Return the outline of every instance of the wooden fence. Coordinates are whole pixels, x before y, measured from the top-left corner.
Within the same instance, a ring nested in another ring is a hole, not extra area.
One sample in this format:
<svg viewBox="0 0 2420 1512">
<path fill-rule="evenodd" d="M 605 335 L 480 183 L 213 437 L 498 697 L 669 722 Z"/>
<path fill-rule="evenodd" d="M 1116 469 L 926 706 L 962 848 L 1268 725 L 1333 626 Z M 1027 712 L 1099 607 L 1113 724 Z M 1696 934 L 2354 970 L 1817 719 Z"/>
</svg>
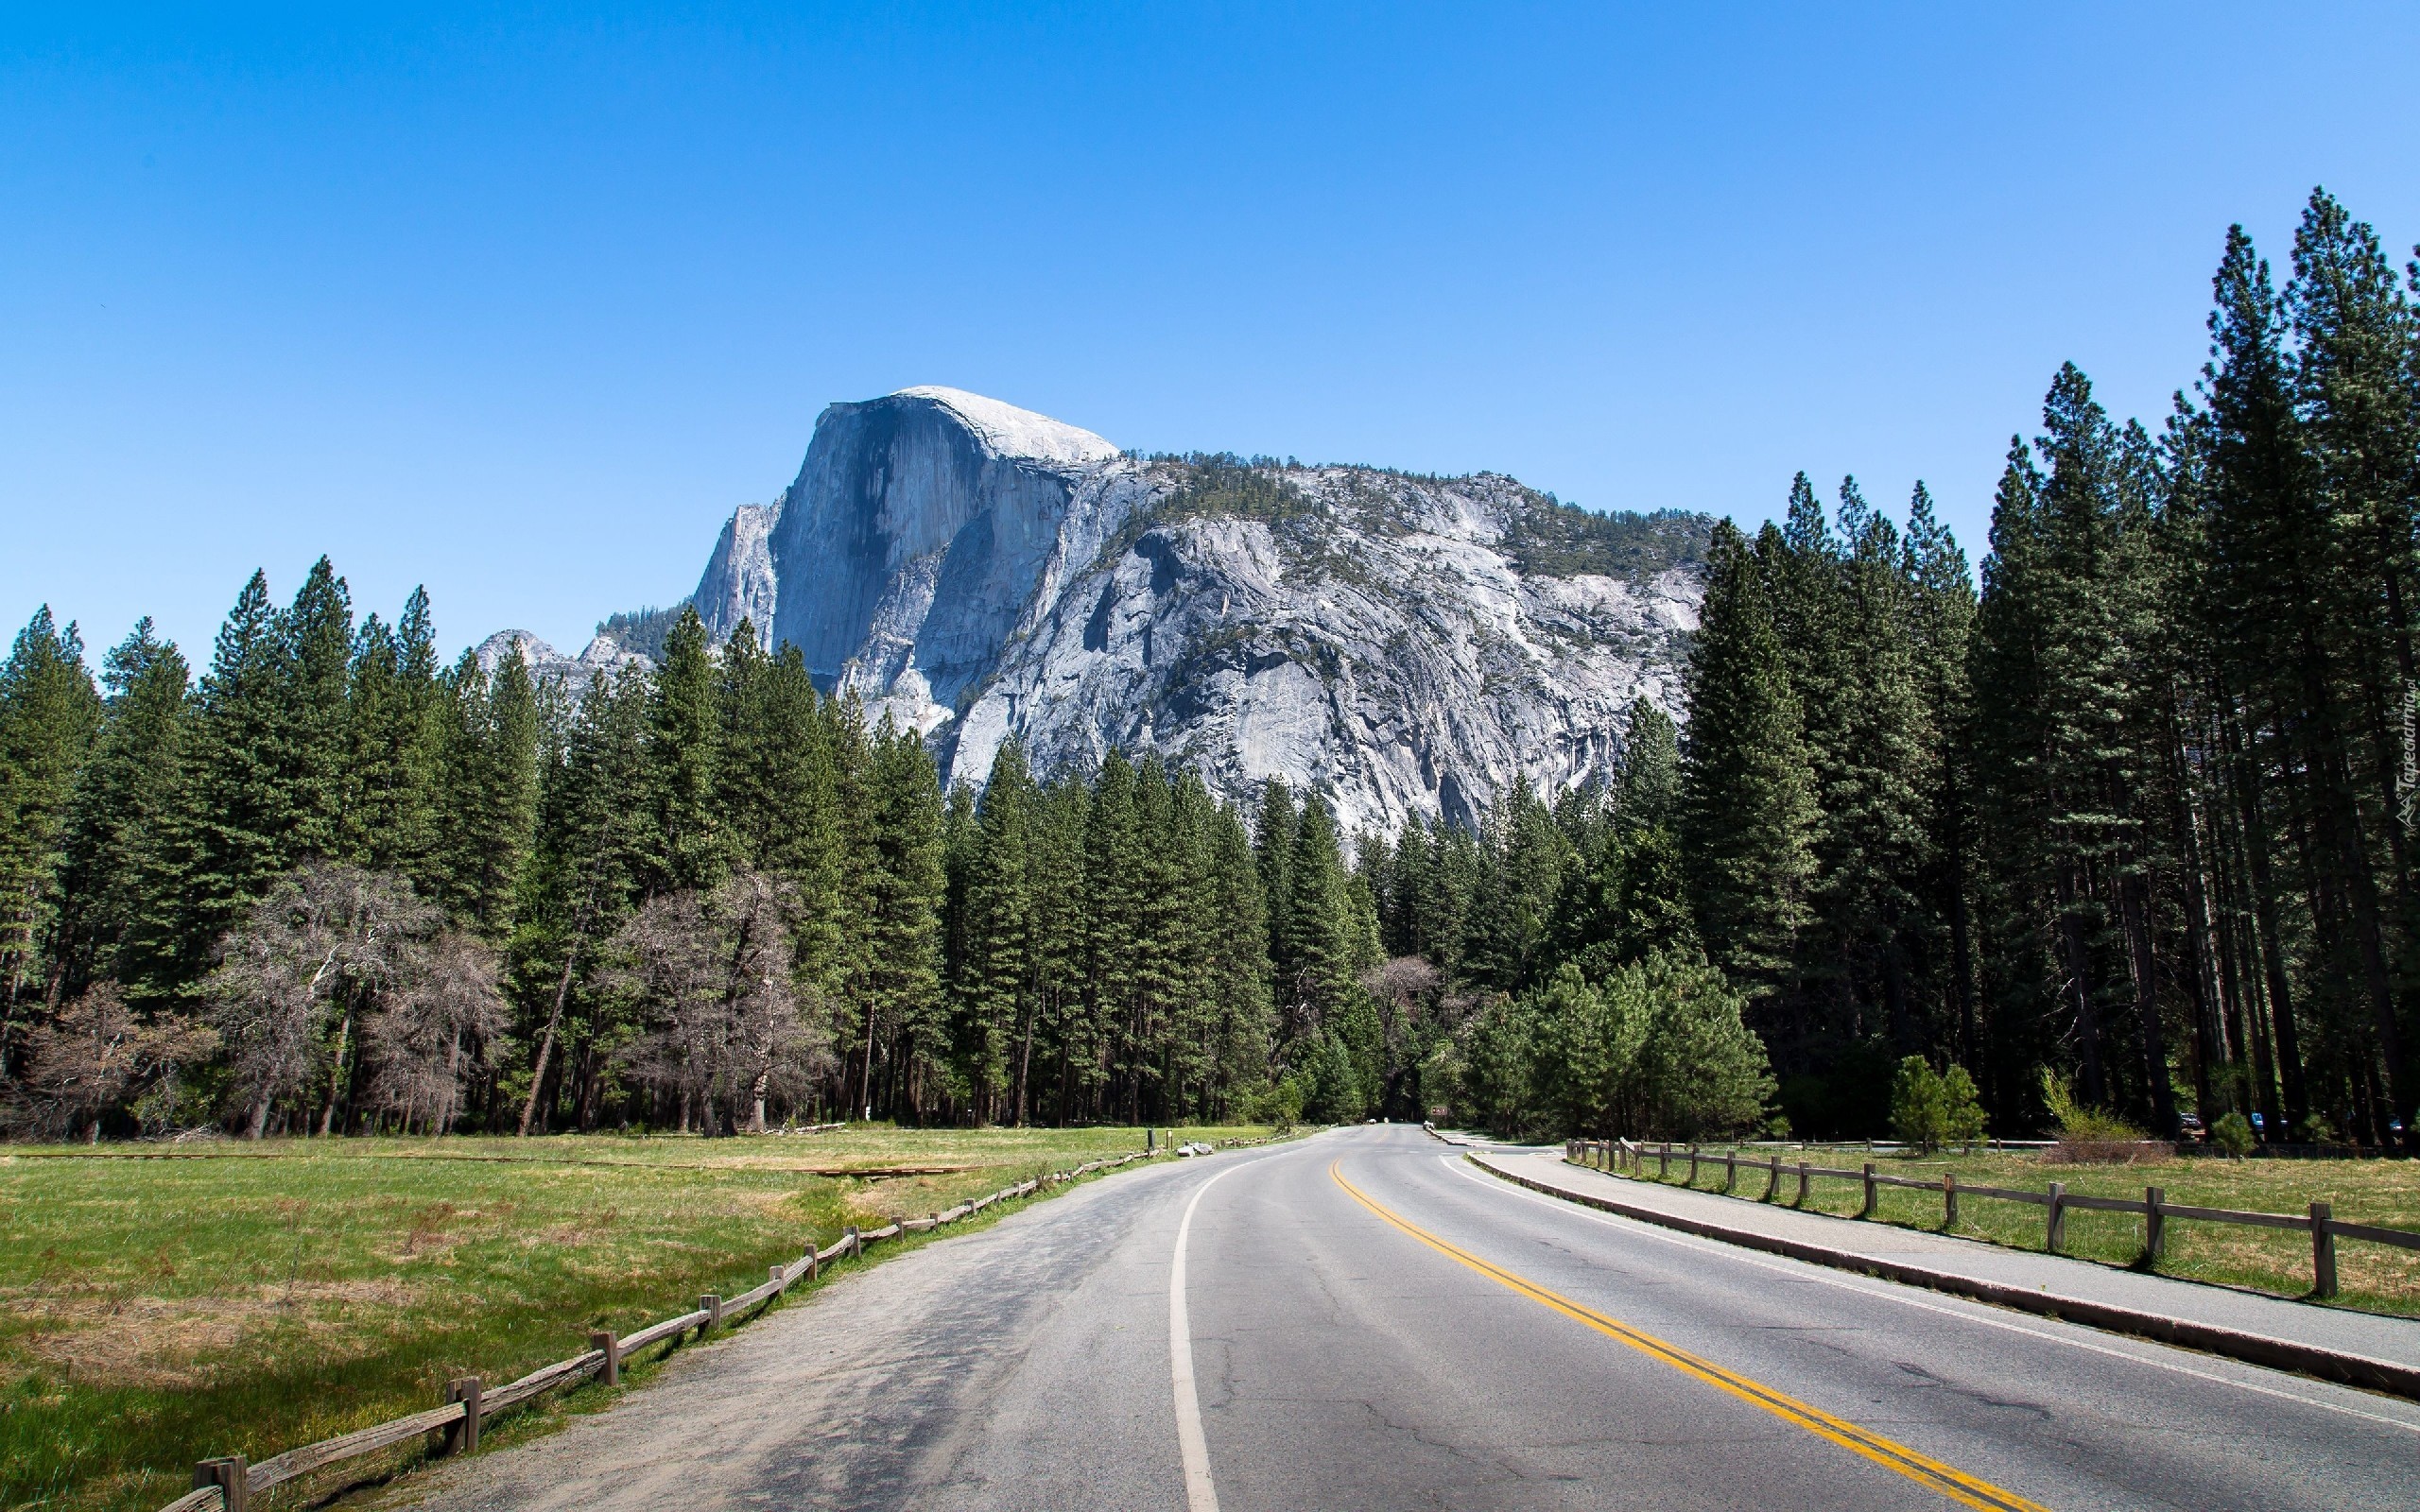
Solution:
<svg viewBox="0 0 2420 1512">
<path fill-rule="evenodd" d="M 1095 1160 L 1008 1187 L 924 1218 L 903 1219 L 868 1231 L 850 1227 L 834 1245 L 820 1250 L 810 1247 L 795 1262 L 770 1267 L 767 1281 L 736 1297 L 701 1296 L 694 1309 L 623 1336 L 593 1331 L 588 1350 L 489 1390 L 476 1375 L 450 1381 L 441 1405 L 248 1464 L 240 1455 L 204 1459 L 194 1467 L 194 1489 L 164 1507 L 162 1512 L 248 1512 L 251 1495 L 337 1462 L 394 1447 L 425 1435 L 437 1454 L 475 1451 L 483 1419 L 548 1391 L 594 1378 L 617 1385 L 623 1362 L 644 1349 L 694 1332 L 702 1338 L 752 1310 L 769 1304 L 801 1280 L 814 1281 L 823 1266 L 844 1257 L 862 1255 L 867 1246 L 958 1222 L 1000 1202 L 1167 1153 L 1165 1149 Z M 1281 1136 L 1229 1142 L 1226 1149 L 1262 1143 Z"/>
<path fill-rule="evenodd" d="M 1669 1142 L 1655 1147 L 1618 1140 L 1565 1142 L 1565 1160 L 1612 1173 L 1643 1177 L 1646 1161 L 1656 1161 L 1658 1180 L 1668 1177 L 1675 1160 L 1688 1162 L 1688 1184 L 1695 1185 L 1702 1164 L 1720 1164 L 1725 1173 L 1721 1192 L 1734 1194 L 1740 1168 L 1768 1177 L 1761 1201 L 1776 1200 L 1784 1177 L 1795 1177 L 1795 1205 L 1806 1205 L 1813 1179 L 1857 1180 L 1862 1184 L 1861 1219 L 1876 1215 L 1879 1189 L 1886 1186 L 1943 1194 L 1945 1226 L 1956 1226 L 1962 1196 L 2016 1202 L 2046 1208 L 2046 1250 L 2064 1252 L 2066 1214 L 2073 1211 L 2126 1212 L 2145 1217 L 2145 1253 L 2154 1262 L 2164 1254 L 2167 1223 L 2179 1220 L 2307 1230 L 2311 1236 L 2315 1298 L 2334 1297 L 2338 1292 L 2336 1242 L 2342 1238 L 2420 1250 L 2420 1233 L 2333 1219 L 2328 1202 L 2311 1202 L 2306 1214 L 2256 1212 L 2170 1203 L 2160 1187 L 2147 1186 L 2142 1200 L 2069 1194 L 2064 1182 L 2052 1181 L 2046 1192 L 1962 1183 L 1949 1171 L 1933 1180 L 1881 1174 L 1870 1160 L 1859 1171 L 1819 1167 L 1805 1161 L 1785 1164 L 1777 1154 L 1742 1159 L 1736 1149 L 1711 1155 L 1691 1144 L 1677 1152 Z"/>
</svg>

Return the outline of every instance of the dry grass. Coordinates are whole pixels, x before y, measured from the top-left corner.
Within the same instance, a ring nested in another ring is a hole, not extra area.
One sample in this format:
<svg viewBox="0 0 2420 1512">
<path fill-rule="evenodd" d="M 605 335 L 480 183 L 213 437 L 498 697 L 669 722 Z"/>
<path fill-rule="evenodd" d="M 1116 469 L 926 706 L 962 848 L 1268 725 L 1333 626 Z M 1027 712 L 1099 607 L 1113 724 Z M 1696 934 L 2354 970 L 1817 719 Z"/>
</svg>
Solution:
<svg viewBox="0 0 2420 1512">
<path fill-rule="evenodd" d="M 140 1512 L 182 1493 L 195 1459 L 237 1452 L 252 1459 L 436 1403 L 445 1379 L 469 1372 L 498 1382 L 579 1351 L 592 1326 L 626 1332 L 684 1308 L 700 1292 L 735 1293 L 845 1227 L 926 1213 L 1046 1170 L 1141 1146 L 1139 1129 L 919 1131 L 876 1127 L 822 1135 L 735 1140 L 616 1138 L 285 1141 L 17 1150 L 0 1155 L 0 1506 Z M 330 1487 L 314 1484 L 271 1494 L 271 1506 L 301 1505 Z M 1258 1130 L 1179 1131 L 1226 1139 Z"/>
<path fill-rule="evenodd" d="M 2311 1201 L 2326 1201 L 2337 1219 L 2420 1232 L 2420 1161 L 2177 1159 L 2151 1163 L 2054 1164 L 2032 1153 L 1913 1156 L 1871 1155 L 1861 1146 L 1780 1150 L 1782 1160 L 1853 1170 L 1871 1158 L 1880 1173 L 1934 1181 L 1950 1170 L 1961 1182 L 2044 1192 L 2051 1180 L 2062 1180 L 2070 1194 L 2141 1199 L 2148 1186 L 2162 1187 L 2168 1203 L 2290 1214 L 2306 1213 Z M 2146 1262 L 2143 1216 L 2068 1211 L 2066 1252 L 2085 1259 L 2296 1297 L 2310 1296 L 2311 1241 L 2308 1232 L 2171 1219 L 2167 1225 L 2166 1254 L 2154 1268 Z M 2420 1252 L 2341 1238 L 2337 1245 L 2341 1307 L 2420 1316 Z M 2020 1248 L 2043 1249 L 2047 1216 L 2043 1207 L 1980 1197 L 1962 1193 L 1959 1234 Z M 1939 1231 L 1943 1226 L 1942 1195 L 1884 1187 L 1879 1194 L 1879 1221 Z M 1816 1179 L 1807 1209 L 1853 1216 L 1863 1203 L 1859 1181 Z M 1744 1150 L 1738 1193 L 1760 1198 L 1765 1175 L 1745 1169 L 1746 1158 L 1762 1163 L 1771 1150 Z M 1720 1186 L 1721 1166 L 1702 1165 L 1698 1186 Z M 1794 1200 L 1796 1181 L 1786 1174 L 1780 1198 Z M 1675 1161 L 1672 1181 L 1685 1182 L 1686 1164 Z"/>
</svg>

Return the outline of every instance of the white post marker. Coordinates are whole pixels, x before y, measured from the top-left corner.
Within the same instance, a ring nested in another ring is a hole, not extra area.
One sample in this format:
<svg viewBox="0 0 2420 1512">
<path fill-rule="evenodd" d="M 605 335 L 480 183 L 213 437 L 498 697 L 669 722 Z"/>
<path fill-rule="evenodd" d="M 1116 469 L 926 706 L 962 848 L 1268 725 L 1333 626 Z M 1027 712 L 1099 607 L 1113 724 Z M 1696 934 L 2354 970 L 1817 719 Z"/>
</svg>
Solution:
<svg viewBox="0 0 2420 1512">
<path fill-rule="evenodd" d="M 1169 1309 L 1171 1368 L 1179 1443 L 1184 1476 L 1187 1512 L 1218 1512 L 1218 1503 L 1208 1460 L 1196 1387 L 1186 1299 L 1186 1258 L 1189 1231 L 1195 1211 L 1209 1188 L 1239 1166 L 1230 1166 L 1202 1182 L 1186 1205 L 1177 1232 L 1170 1276 Z"/>
</svg>

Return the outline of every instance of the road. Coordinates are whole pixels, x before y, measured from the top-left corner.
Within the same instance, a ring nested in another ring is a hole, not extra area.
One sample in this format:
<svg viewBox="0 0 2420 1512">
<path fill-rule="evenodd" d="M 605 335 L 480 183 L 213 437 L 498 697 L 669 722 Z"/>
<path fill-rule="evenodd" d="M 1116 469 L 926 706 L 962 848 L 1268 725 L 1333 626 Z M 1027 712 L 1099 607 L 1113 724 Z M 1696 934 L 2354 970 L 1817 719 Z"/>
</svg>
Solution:
<svg viewBox="0 0 2420 1512">
<path fill-rule="evenodd" d="M 2420 1406 L 1729 1248 L 1536 1196 L 1482 1174 L 1414 1127 L 1370 1127 L 1117 1176 L 847 1279 L 669 1366 L 656 1382 L 547 1439 L 453 1466 L 412 1488 L 443 1510 L 704 1507 L 1161 1509 L 1712 1509 L 2420 1507 Z"/>
</svg>

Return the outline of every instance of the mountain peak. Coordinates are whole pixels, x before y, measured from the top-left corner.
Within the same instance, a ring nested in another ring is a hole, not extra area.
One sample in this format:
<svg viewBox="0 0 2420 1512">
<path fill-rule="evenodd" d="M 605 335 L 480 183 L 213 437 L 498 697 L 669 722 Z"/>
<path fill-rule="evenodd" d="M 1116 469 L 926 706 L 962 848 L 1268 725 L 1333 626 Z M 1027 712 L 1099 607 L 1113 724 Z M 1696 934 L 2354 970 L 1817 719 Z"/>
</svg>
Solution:
<svg viewBox="0 0 2420 1512">
<path fill-rule="evenodd" d="M 994 454 L 1008 458 L 1028 459 L 1062 466 L 1083 466 L 1108 460 L 1120 455 L 1120 448 L 1097 434 L 1041 414 L 965 390 L 941 386 L 917 386 L 897 390 L 888 398 L 924 400 L 944 406 L 975 433 Z"/>
</svg>

